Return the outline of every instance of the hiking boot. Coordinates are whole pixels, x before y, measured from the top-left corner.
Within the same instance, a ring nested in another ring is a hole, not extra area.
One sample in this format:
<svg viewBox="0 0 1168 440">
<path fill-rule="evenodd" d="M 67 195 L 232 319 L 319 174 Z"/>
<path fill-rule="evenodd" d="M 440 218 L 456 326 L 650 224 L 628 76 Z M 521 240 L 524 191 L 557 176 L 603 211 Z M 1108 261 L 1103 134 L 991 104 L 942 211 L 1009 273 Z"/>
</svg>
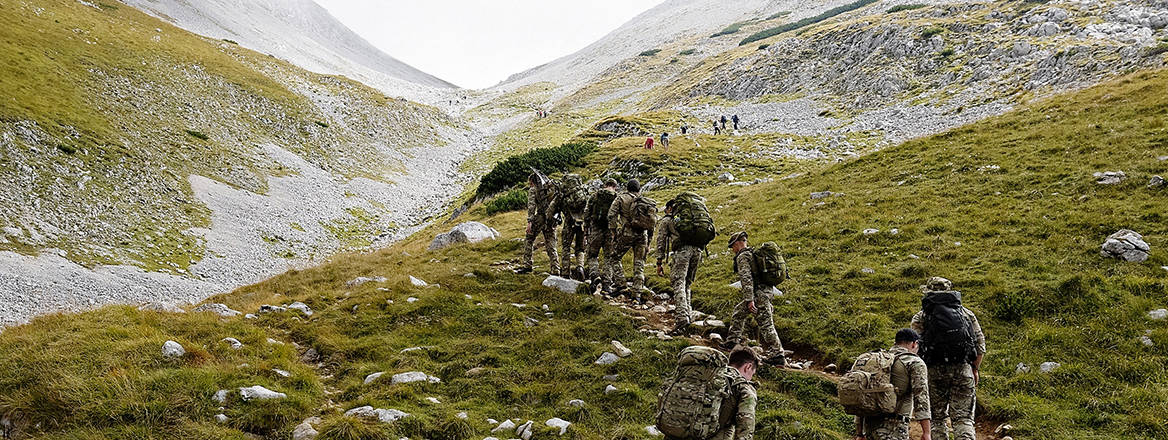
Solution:
<svg viewBox="0 0 1168 440">
<path fill-rule="evenodd" d="M 667 335 L 676 337 L 685 335 L 689 328 L 690 324 L 687 323 L 677 325 L 667 333 Z"/>
<path fill-rule="evenodd" d="M 534 270 L 530 267 L 521 267 L 514 270 L 514 273 L 519 274 L 528 274 L 532 272 Z"/>
<path fill-rule="evenodd" d="M 784 355 L 780 353 L 769 357 L 763 360 L 763 362 L 772 366 L 778 367 L 782 367 L 786 366 L 786 359 Z"/>
</svg>

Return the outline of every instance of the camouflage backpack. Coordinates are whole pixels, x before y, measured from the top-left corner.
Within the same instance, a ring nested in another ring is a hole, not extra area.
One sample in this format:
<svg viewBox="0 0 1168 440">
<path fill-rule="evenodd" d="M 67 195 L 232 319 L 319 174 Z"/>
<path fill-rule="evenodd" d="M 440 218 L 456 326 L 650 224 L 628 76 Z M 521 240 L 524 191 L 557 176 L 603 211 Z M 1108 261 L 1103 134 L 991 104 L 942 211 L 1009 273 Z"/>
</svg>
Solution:
<svg viewBox="0 0 1168 440">
<path fill-rule="evenodd" d="M 578 174 L 568 174 L 563 178 L 559 192 L 560 208 L 566 215 L 571 217 L 575 222 L 583 221 L 588 199 L 587 189 L 583 182 L 583 179 Z"/>
<path fill-rule="evenodd" d="M 656 224 L 658 208 L 656 202 L 642 195 L 637 195 L 633 201 L 631 207 L 631 214 L 627 225 L 638 230 L 647 230 L 651 231 L 655 228 Z"/>
<path fill-rule="evenodd" d="M 865 417 L 883 416 L 894 414 L 896 410 L 897 395 L 891 379 L 893 365 L 899 356 L 910 355 L 906 354 L 899 355 L 881 350 L 860 355 L 850 371 L 842 377 L 838 389 L 838 397 L 847 414 Z"/>
<path fill-rule="evenodd" d="M 773 242 L 766 242 L 759 247 L 753 250 L 753 272 L 756 278 L 764 284 L 771 286 L 777 286 L 784 280 L 789 278 L 787 266 L 780 249 L 778 245 Z"/>
<path fill-rule="evenodd" d="M 611 206 L 617 196 L 616 192 L 603 187 L 594 196 L 592 202 L 595 206 L 591 207 L 592 213 L 591 221 L 596 225 L 604 227 L 608 227 L 608 213 Z"/>
<path fill-rule="evenodd" d="M 673 215 L 676 228 L 679 234 L 679 239 L 682 244 L 700 247 L 704 247 L 716 237 L 716 230 L 712 219 L 708 211 L 703 198 L 694 192 L 683 192 L 674 199 Z"/>
<path fill-rule="evenodd" d="M 665 382 L 660 396 L 656 420 L 656 427 L 669 438 L 692 440 L 702 440 L 711 438 L 720 428 L 721 406 L 723 401 L 731 395 L 731 379 L 723 372 L 728 363 L 728 359 L 725 354 L 713 348 L 701 346 L 690 346 L 680 352 L 676 373 Z"/>
</svg>

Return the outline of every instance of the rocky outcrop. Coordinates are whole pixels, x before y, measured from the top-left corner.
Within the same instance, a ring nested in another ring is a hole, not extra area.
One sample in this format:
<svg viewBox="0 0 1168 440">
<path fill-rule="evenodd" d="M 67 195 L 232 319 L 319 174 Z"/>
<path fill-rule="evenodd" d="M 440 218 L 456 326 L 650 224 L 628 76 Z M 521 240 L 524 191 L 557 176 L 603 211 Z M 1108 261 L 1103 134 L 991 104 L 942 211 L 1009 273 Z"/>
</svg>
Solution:
<svg viewBox="0 0 1168 440">
<path fill-rule="evenodd" d="M 1131 230 L 1123 229 L 1108 237 L 1101 247 L 1101 255 L 1105 257 L 1115 258 L 1130 262 L 1143 262 L 1147 260 L 1150 249 L 1149 245 L 1144 241 L 1142 235 Z"/>
<path fill-rule="evenodd" d="M 486 240 L 493 240 L 498 238 L 500 234 L 494 229 L 484 224 L 477 222 L 465 222 L 454 227 L 451 231 L 439 235 L 434 238 L 430 244 L 428 250 L 433 251 L 445 248 L 455 244 L 468 243 L 477 243 Z"/>
</svg>

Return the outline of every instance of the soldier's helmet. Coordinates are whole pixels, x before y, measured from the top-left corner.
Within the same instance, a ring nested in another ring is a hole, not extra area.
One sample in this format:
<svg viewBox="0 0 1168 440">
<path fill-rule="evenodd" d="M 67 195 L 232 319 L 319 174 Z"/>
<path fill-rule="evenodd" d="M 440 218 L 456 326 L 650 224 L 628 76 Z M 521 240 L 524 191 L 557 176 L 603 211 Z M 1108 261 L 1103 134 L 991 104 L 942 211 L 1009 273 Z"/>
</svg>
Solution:
<svg viewBox="0 0 1168 440">
<path fill-rule="evenodd" d="M 927 280 L 926 284 L 922 287 L 924 291 L 945 291 L 952 290 L 952 285 L 951 281 L 945 278 L 941 277 L 932 277 Z"/>
</svg>

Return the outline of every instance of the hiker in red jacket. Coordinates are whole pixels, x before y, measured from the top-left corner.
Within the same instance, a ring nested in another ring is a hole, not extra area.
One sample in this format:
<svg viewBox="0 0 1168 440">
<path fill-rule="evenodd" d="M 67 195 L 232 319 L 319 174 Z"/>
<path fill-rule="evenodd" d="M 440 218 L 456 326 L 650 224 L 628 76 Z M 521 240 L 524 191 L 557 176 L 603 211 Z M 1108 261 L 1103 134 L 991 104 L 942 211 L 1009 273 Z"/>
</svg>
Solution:
<svg viewBox="0 0 1168 440">
<path fill-rule="evenodd" d="M 644 148 L 647 149 L 653 149 L 655 140 L 654 141 L 654 137 L 650 136 L 646 140 L 644 144 Z"/>
</svg>

